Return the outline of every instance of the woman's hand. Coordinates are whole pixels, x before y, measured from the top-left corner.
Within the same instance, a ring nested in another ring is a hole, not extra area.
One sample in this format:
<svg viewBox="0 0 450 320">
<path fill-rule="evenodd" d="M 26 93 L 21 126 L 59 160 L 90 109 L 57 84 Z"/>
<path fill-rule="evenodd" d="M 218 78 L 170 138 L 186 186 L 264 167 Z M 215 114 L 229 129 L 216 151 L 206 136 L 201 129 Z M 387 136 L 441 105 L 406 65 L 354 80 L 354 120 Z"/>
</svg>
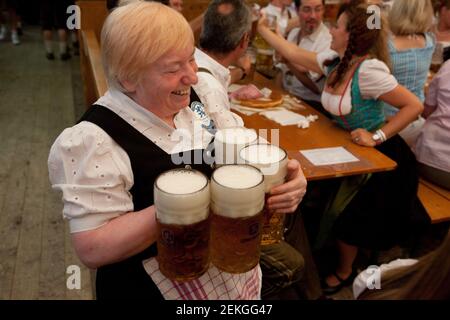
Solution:
<svg viewBox="0 0 450 320">
<path fill-rule="evenodd" d="M 257 28 L 258 32 L 260 28 L 263 27 L 268 28 L 268 23 L 265 13 L 261 12 L 260 13 L 259 19 L 257 24 Z"/>
<path fill-rule="evenodd" d="M 298 161 L 292 159 L 288 161 L 286 182 L 284 184 L 275 187 L 270 190 L 270 196 L 267 200 L 267 208 L 270 213 L 291 213 L 296 210 L 306 192 L 307 182 L 300 165 Z"/>
<path fill-rule="evenodd" d="M 359 128 L 351 132 L 351 137 L 353 142 L 359 145 L 370 147 L 372 147 L 376 146 L 376 141 L 373 140 L 373 133 L 361 128 Z"/>
</svg>

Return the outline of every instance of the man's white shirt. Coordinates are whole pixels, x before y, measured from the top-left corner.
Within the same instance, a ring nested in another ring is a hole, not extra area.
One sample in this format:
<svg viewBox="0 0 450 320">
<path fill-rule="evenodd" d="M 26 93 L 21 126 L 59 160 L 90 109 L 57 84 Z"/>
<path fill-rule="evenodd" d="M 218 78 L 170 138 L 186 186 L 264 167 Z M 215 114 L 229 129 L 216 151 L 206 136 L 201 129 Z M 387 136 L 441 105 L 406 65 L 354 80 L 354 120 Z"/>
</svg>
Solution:
<svg viewBox="0 0 450 320">
<path fill-rule="evenodd" d="M 330 48 L 332 37 L 327 27 L 322 22 L 317 29 L 310 35 L 301 38 L 300 43 L 298 43 L 298 37 L 300 32 L 300 28 L 293 29 L 289 34 L 287 40 L 298 45 L 301 48 L 318 53 L 329 50 Z M 316 94 L 304 86 L 292 73 L 288 73 L 289 69 L 285 64 L 281 64 L 281 70 L 283 74 L 283 85 L 284 89 L 297 96 L 307 100 L 320 101 L 320 94 Z M 320 81 L 316 82 L 320 78 L 319 74 L 312 72 L 308 72 L 309 78 L 316 83 L 319 90 L 322 91 L 324 86 L 325 78 L 321 79 Z"/>
<path fill-rule="evenodd" d="M 204 106 L 209 116 L 214 122 L 217 128 L 223 128 L 239 126 L 243 126 L 243 120 L 237 115 L 229 110 L 231 107 L 228 95 L 228 88 L 230 84 L 231 78 L 229 69 L 225 67 L 199 49 L 196 49 L 195 54 L 196 62 L 199 68 L 203 68 L 209 71 L 210 73 L 202 71 L 197 72 L 198 80 L 197 84 L 193 86 L 194 89 Z"/>
</svg>

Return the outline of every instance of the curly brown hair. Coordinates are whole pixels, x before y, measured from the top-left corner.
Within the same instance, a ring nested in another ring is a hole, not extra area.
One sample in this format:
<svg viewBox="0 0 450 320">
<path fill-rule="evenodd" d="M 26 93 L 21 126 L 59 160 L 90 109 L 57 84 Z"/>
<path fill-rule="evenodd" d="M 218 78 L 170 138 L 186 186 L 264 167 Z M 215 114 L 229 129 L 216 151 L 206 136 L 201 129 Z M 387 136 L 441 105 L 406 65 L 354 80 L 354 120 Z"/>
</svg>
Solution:
<svg viewBox="0 0 450 320">
<path fill-rule="evenodd" d="M 390 59 L 387 44 L 387 33 L 386 28 L 387 24 L 383 15 L 379 16 L 381 28 L 369 28 L 367 23 L 373 13 L 368 9 L 369 5 L 363 1 L 352 1 L 348 4 L 345 4 L 340 8 L 338 17 L 345 13 L 347 18 L 347 24 L 346 28 L 349 33 L 349 38 L 347 47 L 343 57 L 338 64 L 336 71 L 330 79 L 328 85 L 333 88 L 342 81 L 343 77 L 350 67 L 350 63 L 354 56 L 366 56 L 378 59 L 386 63 L 390 67 Z"/>
</svg>

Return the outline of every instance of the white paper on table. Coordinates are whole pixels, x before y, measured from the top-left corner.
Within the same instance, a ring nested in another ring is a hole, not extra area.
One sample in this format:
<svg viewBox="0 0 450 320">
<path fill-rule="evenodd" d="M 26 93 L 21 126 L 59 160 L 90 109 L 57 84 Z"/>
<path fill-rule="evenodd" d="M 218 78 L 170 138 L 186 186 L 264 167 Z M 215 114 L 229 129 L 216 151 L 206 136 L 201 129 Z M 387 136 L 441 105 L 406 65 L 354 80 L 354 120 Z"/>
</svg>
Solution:
<svg viewBox="0 0 450 320">
<path fill-rule="evenodd" d="M 279 110 L 273 111 L 266 111 L 259 113 L 269 119 L 274 121 L 282 125 L 283 126 L 295 125 L 303 121 L 307 121 L 305 117 L 304 116 L 294 112 L 288 110 L 284 108 L 280 108 Z"/>
<path fill-rule="evenodd" d="M 300 153 L 308 159 L 312 164 L 316 166 L 337 164 L 353 162 L 361 161 L 343 147 L 333 147 L 331 148 L 322 148 L 305 150 L 301 150 Z"/>
</svg>

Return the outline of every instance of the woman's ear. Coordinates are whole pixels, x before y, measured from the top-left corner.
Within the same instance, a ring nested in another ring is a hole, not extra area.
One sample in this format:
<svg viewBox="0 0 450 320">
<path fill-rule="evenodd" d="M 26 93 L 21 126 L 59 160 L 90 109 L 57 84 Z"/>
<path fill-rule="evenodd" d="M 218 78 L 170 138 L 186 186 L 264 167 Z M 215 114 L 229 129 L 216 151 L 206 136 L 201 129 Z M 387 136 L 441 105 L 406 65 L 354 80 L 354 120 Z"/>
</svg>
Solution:
<svg viewBox="0 0 450 320">
<path fill-rule="evenodd" d="M 127 79 L 125 80 L 119 81 L 120 85 L 126 90 L 124 91 L 131 93 L 131 92 L 135 92 L 136 90 L 137 85 L 135 81 L 131 81 Z"/>
</svg>

